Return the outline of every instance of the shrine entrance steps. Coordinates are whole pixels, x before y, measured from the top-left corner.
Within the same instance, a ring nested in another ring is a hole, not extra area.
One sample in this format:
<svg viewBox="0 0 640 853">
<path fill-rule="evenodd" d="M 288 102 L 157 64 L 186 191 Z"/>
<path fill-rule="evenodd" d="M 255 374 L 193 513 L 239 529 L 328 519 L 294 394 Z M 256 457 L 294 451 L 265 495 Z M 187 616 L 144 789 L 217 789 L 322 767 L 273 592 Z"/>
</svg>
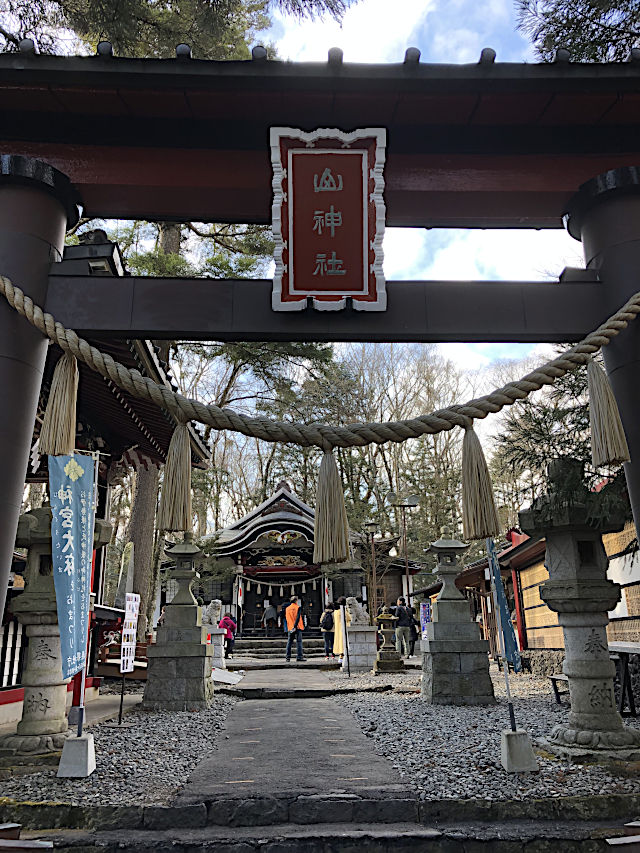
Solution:
<svg viewBox="0 0 640 853">
<path fill-rule="evenodd" d="M 234 645 L 232 661 L 235 657 L 249 658 L 259 660 L 284 660 L 286 651 L 287 639 L 281 632 L 276 638 L 245 638 L 237 639 Z M 303 641 L 304 656 L 308 659 L 324 660 L 324 642 L 322 638 L 305 637 Z"/>
</svg>

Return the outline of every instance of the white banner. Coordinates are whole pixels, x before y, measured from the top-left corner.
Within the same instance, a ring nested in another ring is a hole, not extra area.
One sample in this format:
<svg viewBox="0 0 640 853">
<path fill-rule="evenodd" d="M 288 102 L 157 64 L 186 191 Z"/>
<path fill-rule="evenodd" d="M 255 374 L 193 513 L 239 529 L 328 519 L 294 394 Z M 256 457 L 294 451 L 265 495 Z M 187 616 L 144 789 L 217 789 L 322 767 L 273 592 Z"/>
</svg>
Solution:
<svg viewBox="0 0 640 853">
<path fill-rule="evenodd" d="M 126 593 L 125 618 L 122 631 L 120 671 L 122 673 L 132 672 L 134 669 L 138 618 L 140 603 L 140 595 L 133 593 Z"/>
</svg>

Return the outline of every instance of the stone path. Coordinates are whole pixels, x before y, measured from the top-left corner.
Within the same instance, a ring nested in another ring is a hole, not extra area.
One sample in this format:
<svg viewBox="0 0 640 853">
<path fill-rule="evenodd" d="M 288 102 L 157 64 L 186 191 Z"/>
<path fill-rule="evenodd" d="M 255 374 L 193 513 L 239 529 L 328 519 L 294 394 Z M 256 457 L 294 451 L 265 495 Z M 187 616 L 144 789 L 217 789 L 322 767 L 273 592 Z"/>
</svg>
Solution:
<svg viewBox="0 0 640 853">
<path fill-rule="evenodd" d="M 351 714 L 331 699 L 292 699 L 285 701 L 248 700 L 237 704 L 227 718 L 224 737 L 215 753 L 197 766 L 176 803 L 198 803 L 228 798 L 283 795 L 310 795 L 353 794 L 377 798 L 401 792 L 413 798 L 390 762 L 374 753 L 371 744 Z M 245 680 L 252 679 L 256 685 L 274 688 L 295 684 L 301 691 L 332 687 L 323 673 L 278 671 L 248 674 Z"/>
<path fill-rule="evenodd" d="M 234 694 L 243 696 L 248 699 L 307 698 L 320 698 L 331 694 L 334 688 L 331 682 L 324 673 L 317 669 L 302 670 L 284 668 L 278 669 L 271 668 L 267 670 L 249 670 L 241 681 L 229 690 Z"/>
</svg>

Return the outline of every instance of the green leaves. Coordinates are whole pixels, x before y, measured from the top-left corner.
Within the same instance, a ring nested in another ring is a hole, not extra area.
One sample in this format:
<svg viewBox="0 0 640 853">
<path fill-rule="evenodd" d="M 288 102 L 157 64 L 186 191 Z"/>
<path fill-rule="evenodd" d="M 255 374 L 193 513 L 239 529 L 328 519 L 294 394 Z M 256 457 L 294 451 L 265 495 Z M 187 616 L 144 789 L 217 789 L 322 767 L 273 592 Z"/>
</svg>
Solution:
<svg viewBox="0 0 640 853">
<path fill-rule="evenodd" d="M 546 61 L 553 61 L 555 50 L 561 47 L 569 49 L 573 60 L 587 62 L 617 61 L 626 60 L 632 47 L 637 46 L 640 35 L 640 2 L 636 0 L 517 0 L 518 27 L 530 37 L 540 58 Z"/>
</svg>

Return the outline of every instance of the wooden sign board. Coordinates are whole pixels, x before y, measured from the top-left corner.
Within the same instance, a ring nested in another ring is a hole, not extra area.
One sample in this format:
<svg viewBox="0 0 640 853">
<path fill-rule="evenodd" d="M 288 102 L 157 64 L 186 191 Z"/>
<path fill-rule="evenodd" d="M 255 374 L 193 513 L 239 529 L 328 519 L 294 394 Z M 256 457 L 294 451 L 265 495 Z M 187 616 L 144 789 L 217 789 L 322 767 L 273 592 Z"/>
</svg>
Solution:
<svg viewBox="0 0 640 853">
<path fill-rule="evenodd" d="M 292 128 L 272 127 L 270 137 L 274 195 L 272 213 L 276 265 L 272 297 L 272 309 L 278 311 L 304 310 L 312 297 L 314 309 L 323 310 L 339 310 L 345 307 L 347 298 L 351 298 L 355 310 L 386 311 L 386 296 L 382 245 L 385 223 L 385 208 L 383 196 L 386 131 L 381 128 L 366 128 L 347 133 L 329 127 L 307 132 Z"/>
</svg>

